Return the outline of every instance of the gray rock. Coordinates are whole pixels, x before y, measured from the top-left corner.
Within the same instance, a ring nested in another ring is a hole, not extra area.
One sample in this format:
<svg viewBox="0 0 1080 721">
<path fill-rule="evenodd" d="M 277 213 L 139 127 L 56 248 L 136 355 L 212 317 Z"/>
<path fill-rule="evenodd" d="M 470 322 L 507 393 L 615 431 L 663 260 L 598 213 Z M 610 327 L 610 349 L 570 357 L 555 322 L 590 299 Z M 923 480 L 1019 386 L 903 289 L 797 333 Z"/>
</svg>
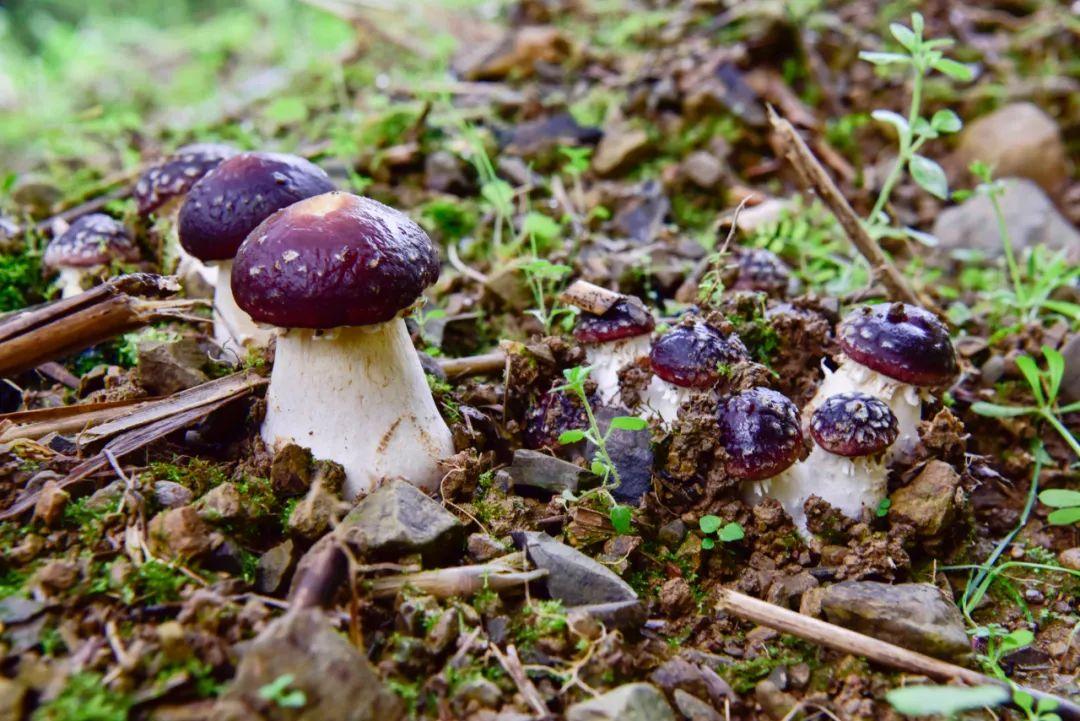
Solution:
<svg viewBox="0 0 1080 721">
<path fill-rule="evenodd" d="M 724 168 L 723 162 L 712 153 L 705 151 L 695 151 L 685 158 L 681 165 L 682 171 L 690 181 L 704 189 L 710 189 L 716 186 L 723 176 Z"/>
<path fill-rule="evenodd" d="M 193 501 L 193 493 L 187 487 L 172 481 L 163 480 L 154 482 L 153 491 L 154 498 L 158 505 L 165 509 L 176 508 L 187 505 Z M 123 495 L 123 484 L 119 481 L 120 485 L 116 490 L 116 501 Z M 109 491 L 116 484 L 111 484 L 98 493 Z M 103 498 L 103 503 L 108 499 Z"/>
<path fill-rule="evenodd" d="M 614 602 L 637 601 L 637 595 L 629 585 L 607 568 L 589 557 L 541 532 L 517 532 L 512 535 L 516 543 L 525 550 L 529 558 L 538 568 L 547 569 L 549 573 L 544 582 L 551 597 L 560 600 L 567 606 L 578 606 Z"/>
<path fill-rule="evenodd" d="M 650 145 L 649 137 L 645 130 L 631 127 L 623 124 L 618 124 L 607 128 L 597 147 L 592 159 L 592 168 L 599 176 L 611 176 L 627 170 L 641 160 L 648 152 Z"/>
<path fill-rule="evenodd" d="M 654 242 L 660 234 L 665 219 L 670 211 L 671 205 L 660 183 L 654 180 L 647 180 L 632 189 L 630 197 L 622 201 L 612 221 L 612 226 L 620 234 L 632 240 L 639 245 L 645 245 Z"/>
<path fill-rule="evenodd" d="M 822 611 L 831 622 L 894 644 L 932 656 L 956 660 L 968 655 L 971 649 L 960 611 L 935 587 L 928 584 L 907 583 L 894 585 L 867 581 L 848 581 L 825 588 L 820 598 Z"/>
<path fill-rule="evenodd" d="M 610 432 L 606 445 L 607 450 L 617 469 L 621 483 L 610 492 L 617 501 L 637 507 L 644 497 L 652 488 L 652 471 L 654 460 L 650 434 L 647 430 L 638 431 L 616 430 Z M 629 414 L 623 409 L 603 406 L 596 409 L 595 413 L 601 433 L 607 433 L 612 419 L 616 417 Z M 590 446 L 588 453 L 594 452 Z"/>
<path fill-rule="evenodd" d="M 516 125 L 509 133 L 503 149 L 505 153 L 530 158 L 535 157 L 559 147 L 575 146 L 581 144 L 595 144 L 600 138 L 602 134 L 598 128 L 580 126 L 571 114 L 563 112 Z"/>
<path fill-rule="evenodd" d="M 695 696 L 678 688 L 672 696 L 679 712 L 689 721 L 722 721 L 722 716 L 709 704 Z"/>
<path fill-rule="evenodd" d="M 1060 397 L 1066 404 L 1080 400 L 1080 333 L 1071 335 L 1060 349 L 1065 361 L 1065 368 L 1060 389 Z"/>
<path fill-rule="evenodd" d="M 502 696 L 502 691 L 495 683 L 483 677 L 477 677 L 460 684 L 454 691 L 453 698 L 458 701 L 475 701 L 482 707 L 489 708 L 497 706 Z"/>
<path fill-rule="evenodd" d="M 896 490 L 891 497 L 890 517 L 894 514 L 904 517 L 913 522 L 918 536 L 926 538 L 937 536 L 950 524 L 954 516 L 956 492 L 960 484 L 960 477 L 950 464 L 934 459 L 907 485 Z"/>
<path fill-rule="evenodd" d="M 569 707 L 566 712 L 566 721 L 676 721 L 675 714 L 660 691 L 649 683 L 633 683 L 624 685 L 590 700 L 577 703 Z"/>
<path fill-rule="evenodd" d="M 1029 102 L 1009 104 L 968 124 L 961 133 L 956 152 L 956 162 L 965 169 L 974 161 L 982 161 L 994 168 L 995 174 L 1000 177 L 1017 176 L 1034 180 L 1048 192 L 1056 192 L 1067 178 L 1066 149 L 1057 123 L 1039 107 Z"/>
<path fill-rule="evenodd" d="M 0 623 L 7 625 L 22 623 L 29 620 L 44 611 L 47 607 L 45 603 L 20 596 L 12 595 L 0 600 Z"/>
<path fill-rule="evenodd" d="M 346 539 L 373 557 L 390 557 L 419 552 L 427 559 L 446 559 L 461 551 L 461 539 L 464 529 L 461 523 L 438 503 L 407 482 L 394 480 L 382 486 L 366 497 L 347 515 L 342 524 Z"/>
<path fill-rule="evenodd" d="M 157 341 L 147 340 L 139 342 L 137 346 L 137 362 L 135 374 L 136 382 L 151 394 L 158 395 L 169 395 L 205 382 L 209 379 L 203 369 L 207 365 L 208 357 L 194 339 L 182 338 L 174 341 Z"/>
<path fill-rule="evenodd" d="M 279 592 L 285 585 L 295 568 L 297 559 L 296 550 L 292 540 L 288 539 L 283 542 L 271 548 L 260 556 L 256 569 L 255 578 L 255 589 L 261 593 L 268 595 L 273 595 Z"/>
<path fill-rule="evenodd" d="M 576 465 L 539 451 L 524 449 L 519 449 L 514 452 L 513 460 L 508 470 L 514 485 L 541 489 L 557 495 L 566 490 L 576 493 L 582 481 L 590 477 L 590 473 Z"/>
<path fill-rule="evenodd" d="M 244 510 L 242 497 L 236 486 L 230 482 L 224 482 L 213 488 L 201 497 L 196 505 L 200 516 L 205 520 L 209 522 L 229 521 L 237 519 L 242 515 Z"/>
<path fill-rule="evenodd" d="M 1019 178 L 1008 178 L 1003 181 L 1004 190 L 999 199 L 1013 246 L 1019 251 L 1042 243 L 1052 250 L 1070 249 L 1070 253 L 1080 253 L 1080 233 L 1058 212 L 1044 192 L 1031 180 Z M 936 218 L 932 231 L 940 242 L 940 250 L 945 252 L 957 250 L 979 250 L 990 258 L 1003 255 L 1002 244 L 992 204 L 988 198 L 980 194 L 972 197 L 957 206 L 945 209 Z"/>
<path fill-rule="evenodd" d="M 110 512 L 116 510 L 123 496 L 126 486 L 124 482 L 120 480 L 116 480 L 101 488 L 96 491 L 87 499 L 86 508 L 98 512 Z"/>
<path fill-rule="evenodd" d="M 481 563 L 488 561 L 505 554 L 510 550 L 501 542 L 489 534 L 479 533 L 474 533 L 469 535 L 466 542 L 467 551 L 472 558 Z"/>
<path fill-rule="evenodd" d="M 262 717 L 300 721 L 393 721 L 405 717 L 401 700 L 383 685 L 367 658 L 334 629 L 320 611 L 308 609 L 287 614 L 268 625 L 250 645 L 240 661 L 234 680 L 224 695 L 219 713 L 213 718 L 245 718 L 237 714 L 246 709 L 249 719 Z M 258 690 L 286 674 L 294 676 L 288 690 L 299 690 L 306 695 L 306 703 L 299 709 L 283 709 L 260 697 Z"/>
</svg>

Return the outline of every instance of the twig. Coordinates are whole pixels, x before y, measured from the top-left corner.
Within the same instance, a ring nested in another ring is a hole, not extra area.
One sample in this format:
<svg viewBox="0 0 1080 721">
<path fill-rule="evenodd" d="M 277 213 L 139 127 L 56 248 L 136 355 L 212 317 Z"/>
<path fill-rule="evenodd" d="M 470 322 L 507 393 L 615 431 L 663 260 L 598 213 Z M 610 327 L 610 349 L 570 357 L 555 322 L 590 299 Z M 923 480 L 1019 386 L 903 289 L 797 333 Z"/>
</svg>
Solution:
<svg viewBox="0 0 1080 721">
<path fill-rule="evenodd" d="M 472 279 L 482 284 L 486 285 L 489 280 L 487 276 L 464 263 L 461 259 L 455 245 L 451 243 L 448 246 L 447 251 L 448 259 L 452 266 L 463 275 Z"/>
<path fill-rule="evenodd" d="M 559 296 L 560 301 L 569 305 L 573 305 L 582 310 L 597 315 L 603 315 L 620 300 L 625 297 L 616 292 L 583 280 L 579 279 L 567 287 Z"/>
<path fill-rule="evenodd" d="M 505 654 L 496 645 L 489 642 L 489 648 L 496 657 L 500 664 L 515 683 L 525 700 L 540 717 L 549 717 L 550 712 L 536 687 L 528 677 L 522 666 L 515 647 L 512 643 L 508 645 Z"/>
<path fill-rule="evenodd" d="M 729 589 L 721 589 L 719 601 L 719 608 L 733 615 L 841 652 L 858 656 L 894 668 L 947 682 L 961 682 L 968 685 L 997 684 L 1012 688 L 1009 684 L 981 673 L 939 660 L 815 618 L 810 617 Z M 1080 706 L 1070 701 L 1028 687 L 1016 686 L 1037 699 L 1049 698 L 1058 703 L 1057 712 L 1065 719 L 1080 721 Z"/>
<path fill-rule="evenodd" d="M 805 184 L 814 190 L 835 216 L 851 242 L 870 264 L 872 274 L 881 281 L 892 299 L 926 307 L 931 310 L 938 311 L 932 303 L 920 298 L 908 285 L 903 276 L 867 231 L 844 196 L 790 122 L 780 117 L 773 108 L 769 107 L 769 119 L 783 146 L 785 156 L 794 167 Z"/>
<path fill-rule="evenodd" d="M 459 358 L 439 359 L 439 365 L 448 378 L 455 378 L 459 377 L 492 373 L 503 369 L 508 355 L 502 351 L 496 351 L 489 353 Z"/>
<path fill-rule="evenodd" d="M 525 570 L 525 558 L 523 552 L 515 552 L 483 564 L 444 568 L 419 573 L 385 577 L 374 579 L 370 585 L 372 596 L 377 598 L 396 595 L 403 587 L 410 586 L 439 598 L 447 598 L 455 596 L 469 596 L 487 588 L 496 592 L 524 586 L 529 582 L 547 576 L 547 569 Z"/>
</svg>

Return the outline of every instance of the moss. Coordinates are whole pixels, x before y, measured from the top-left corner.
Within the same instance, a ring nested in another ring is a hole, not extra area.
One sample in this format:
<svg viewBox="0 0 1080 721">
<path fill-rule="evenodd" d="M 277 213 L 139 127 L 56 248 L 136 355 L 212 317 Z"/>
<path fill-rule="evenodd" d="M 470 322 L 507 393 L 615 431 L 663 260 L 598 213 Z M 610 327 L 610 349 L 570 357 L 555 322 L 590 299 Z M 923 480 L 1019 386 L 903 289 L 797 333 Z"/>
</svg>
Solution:
<svg viewBox="0 0 1080 721">
<path fill-rule="evenodd" d="M 736 692 L 742 694 L 752 691 L 759 680 L 767 676 L 777 667 L 806 663 L 813 670 L 817 665 L 817 649 L 809 642 L 789 636 L 783 636 L 778 643 L 766 645 L 762 653 L 758 656 L 737 661 L 720 669 L 720 675 L 729 682 Z"/>
<path fill-rule="evenodd" d="M 17 252 L 0 254 L 0 312 L 8 312 L 43 301 L 49 292 L 43 277 L 39 251 L 28 243 L 23 249 Z"/>
<path fill-rule="evenodd" d="M 150 481 L 166 480 L 178 483 L 190 489 L 196 496 L 200 496 L 212 488 L 228 480 L 228 477 L 221 467 L 207 460 L 196 458 L 178 458 L 171 463 L 157 462 L 151 463 L 148 472 Z"/>
<path fill-rule="evenodd" d="M 132 698 L 126 694 L 109 689 L 99 674 L 90 672 L 83 672 L 72 675 L 59 695 L 51 701 L 38 708 L 32 717 L 33 721 L 126 721 L 133 702 Z"/>
<path fill-rule="evenodd" d="M 568 626 L 566 611 L 560 600 L 551 600 L 533 601 L 523 606 L 516 617 L 514 627 L 514 635 L 519 645 L 526 648 L 534 644 L 542 638 L 555 635 L 562 634 Z"/>
</svg>

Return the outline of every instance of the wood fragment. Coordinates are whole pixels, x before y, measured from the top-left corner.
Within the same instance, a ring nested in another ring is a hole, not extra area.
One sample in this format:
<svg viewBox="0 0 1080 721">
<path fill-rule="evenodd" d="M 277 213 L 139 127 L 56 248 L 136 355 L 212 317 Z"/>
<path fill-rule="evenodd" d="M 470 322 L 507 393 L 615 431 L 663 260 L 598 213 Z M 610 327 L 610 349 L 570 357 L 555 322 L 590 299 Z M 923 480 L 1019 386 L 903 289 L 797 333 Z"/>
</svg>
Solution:
<svg viewBox="0 0 1080 721">
<path fill-rule="evenodd" d="M 289 604 L 294 609 L 325 607 L 332 601 L 335 594 L 345 580 L 347 561 L 337 534 L 332 531 L 321 538 L 308 550 L 300 560 L 294 573 L 288 595 Z"/>
<path fill-rule="evenodd" d="M 6 443 L 19 438 L 37 439 L 54 432 L 62 434 L 80 431 L 95 425 L 127 414 L 137 407 L 159 399 L 157 398 L 140 398 L 126 400 L 72 405 L 18 412 L 0 415 L 0 443 Z"/>
<path fill-rule="evenodd" d="M 486 588 L 497 592 L 514 588 L 520 588 L 529 582 L 548 575 L 545 569 L 527 570 L 523 552 L 515 552 L 483 564 L 444 568 L 412 574 L 405 574 L 374 579 L 370 585 L 372 595 L 377 598 L 396 595 L 403 587 L 409 586 L 439 598 L 448 598 L 456 596 L 470 596 Z"/>
<path fill-rule="evenodd" d="M 439 360 L 440 366 L 448 378 L 454 378 L 492 373 L 503 370 L 507 356 L 502 350 L 484 354 L 459 358 L 447 358 Z"/>
<path fill-rule="evenodd" d="M 730 614 L 841 652 L 858 656 L 889 667 L 929 677 L 942 682 L 957 682 L 969 685 L 997 684 L 1009 687 L 1005 682 L 965 668 L 823 621 L 729 589 L 720 589 L 719 609 Z M 1057 712 L 1065 719 L 1080 721 L 1080 706 L 1070 701 L 1034 689 L 1017 686 L 1037 699 L 1048 698 L 1058 702 Z"/>
<path fill-rule="evenodd" d="M 536 687 L 528 677 L 521 663 L 514 645 L 509 643 L 505 653 L 500 650 L 496 644 L 489 642 L 489 648 L 507 673 L 512 679 L 525 700 L 537 715 L 542 718 L 550 717 L 550 711 Z"/>
<path fill-rule="evenodd" d="M 43 375 L 72 389 L 79 388 L 80 379 L 65 368 L 65 367 L 54 361 L 49 361 L 38 366 L 35 370 Z"/>
<path fill-rule="evenodd" d="M 579 279 L 566 288 L 559 296 L 560 301 L 595 315 L 601 315 L 605 313 L 617 302 L 625 296 L 584 280 Z"/>
<path fill-rule="evenodd" d="M 870 264 L 872 275 L 884 285 L 891 299 L 925 307 L 933 312 L 940 312 L 929 299 L 921 299 L 908 285 L 903 276 L 870 235 L 844 196 L 790 122 L 780 116 L 770 106 L 769 119 L 783 146 L 785 156 L 808 187 L 814 190 L 834 215 L 851 242 Z"/>
</svg>

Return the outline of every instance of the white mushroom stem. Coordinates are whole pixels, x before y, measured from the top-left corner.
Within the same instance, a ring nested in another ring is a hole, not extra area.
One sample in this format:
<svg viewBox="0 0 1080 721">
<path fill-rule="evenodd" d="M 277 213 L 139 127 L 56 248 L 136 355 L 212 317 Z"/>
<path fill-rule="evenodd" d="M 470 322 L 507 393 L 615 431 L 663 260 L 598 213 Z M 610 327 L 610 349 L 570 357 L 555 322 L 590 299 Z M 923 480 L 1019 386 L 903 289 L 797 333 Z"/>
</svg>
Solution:
<svg viewBox="0 0 1080 721">
<path fill-rule="evenodd" d="M 61 291 L 61 298 L 69 298 L 81 294 L 84 290 L 82 285 L 83 281 L 90 272 L 90 269 L 82 267 L 61 266 L 59 267 L 58 277 L 56 282 Z"/>
<path fill-rule="evenodd" d="M 586 346 L 586 362 L 591 368 L 590 378 L 596 382 L 598 398 L 603 405 L 611 405 L 620 401 L 619 370 L 640 358 L 649 354 L 651 342 L 650 336 L 645 334 L 629 338 Z"/>
<path fill-rule="evenodd" d="M 640 405 L 637 410 L 639 414 L 646 419 L 659 418 L 664 429 L 668 429 L 675 421 L 683 405 L 691 399 L 694 389 L 677 386 L 653 375 L 648 386 L 642 392 Z"/>
<path fill-rule="evenodd" d="M 894 379 L 870 369 L 845 356 L 835 372 L 823 366 L 825 376 L 814 397 L 804 409 L 803 418 L 808 420 L 818 406 L 831 396 L 843 393 L 862 392 L 880 399 L 889 405 L 898 422 L 899 434 L 895 443 L 887 450 L 885 464 L 910 460 L 919 442 L 918 427 L 921 417 L 922 392 L 920 388 Z"/>
<path fill-rule="evenodd" d="M 345 496 L 350 499 L 372 490 L 382 478 L 401 477 L 427 490 L 436 488 L 443 475 L 438 462 L 454 453 L 451 433 L 437 410 L 425 376 L 403 320 L 397 319 L 376 326 L 340 328 L 327 332 L 293 328 L 277 339 L 276 356 L 267 397 L 267 409 L 261 436 L 273 448 L 291 441 L 310 450 L 316 458 L 336 461 L 346 469 Z"/>
<path fill-rule="evenodd" d="M 744 484 L 744 499 L 753 505 L 764 498 L 772 498 L 778 501 L 791 518 L 800 534 L 807 539 L 811 537 L 804 508 L 806 501 L 812 496 L 817 495 L 849 518 L 860 519 L 864 507 L 875 511 L 886 495 L 888 474 L 884 461 L 873 457 L 850 458 L 829 453 L 819 446 L 815 446 L 807 458 L 773 478 Z"/>
<path fill-rule="evenodd" d="M 216 286 L 220 275 L 219 268 L 212 265 L 205 264 L 197 258 L 188 253 L 182 246 L 177 245 L 178 251 L 178 260 L 175 274 L 180 277 L 186 288 L 190 286 L 192 278 L 199 282 L 210 287 Z"/>
<path fill-rule="evenodd" d="M 214 262 L 210 264 L 217 272 L 213 304 L 214 308 L 213 316 L 215 341 L 224 349 L 243 357 L 247 345 L 267 345 L 273 334 L 272 329 L 259 327 L 246 312 L 237 305 L 232 292 L 231 281 L 232 260 Z"/>
</svg>

